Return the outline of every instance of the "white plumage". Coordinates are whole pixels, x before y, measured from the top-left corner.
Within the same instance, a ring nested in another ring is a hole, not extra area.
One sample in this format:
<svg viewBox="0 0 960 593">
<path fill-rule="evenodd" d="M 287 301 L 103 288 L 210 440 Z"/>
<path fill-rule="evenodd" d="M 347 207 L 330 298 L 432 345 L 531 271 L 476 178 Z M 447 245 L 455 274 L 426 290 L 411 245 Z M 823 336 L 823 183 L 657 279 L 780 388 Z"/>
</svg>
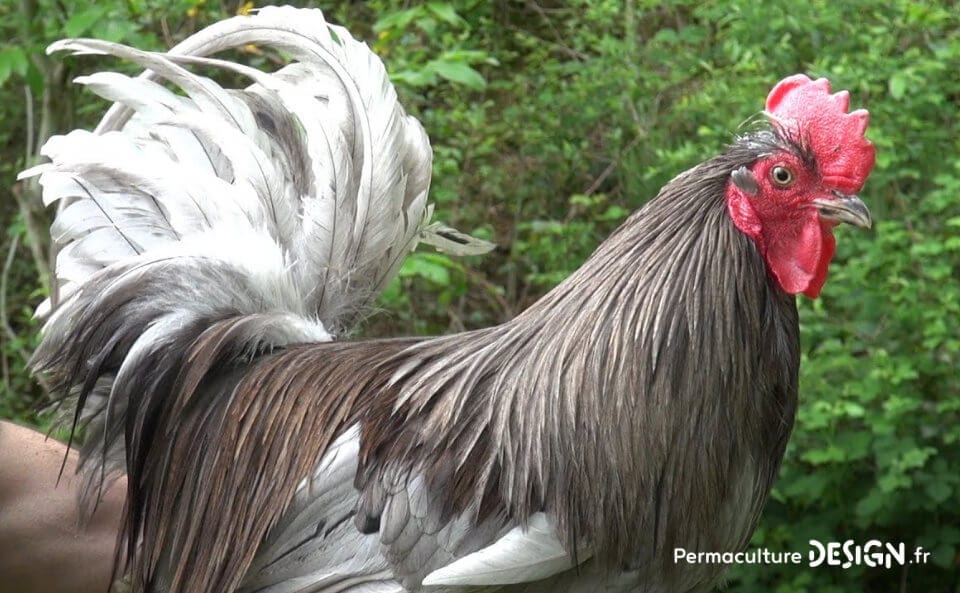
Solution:
<svg viewBox="0 0 960 593">
<path fill-rule="evenodd" d="M 57 260 L 57 274 L 67 295 L 98 271 L 119 262 L 148 261 L 156 257 L 209 257 L 253 270 L 259 268 L 265 282 L 274 281 L 273 270 L 283 270 L 292 284 L 280 307 L 314 315 L 333 331 L 371 300 L 397 271 L 405 256 L 421 239 L 464 254 L 486 251 L 489 245 L 479 241 L 451 242 L 427 224 L 431 150 L 420 123 L 403 113 L 380 59 L 343 29 L 327 24 L 319 10 L 267 7 L 254 16 L 233 18 L 208 28 L 163 55 L 96 40 L 66 40 L 51 45 L 50 51 L 114 55 L 151 69 L 138 79 L 107 71 L 76 79 L 104 99 L 118 102 L 94 133 L 77 131 L 50 139 L 42 151 L 52 162 L 23 172 L 21 178 L 40 174 L 45 203 L 64 202 L 51 231 L 55 240 L 64 247 Z M 202 56 L 252 43 L 275 47 L 298 61 L 272 73 Z M 226 89 L 189 69 L 198 64 L 242 74 L 255 84 L 242 91 Z M 182 96 L 157 83 L 157 79 L 171 83 L 186 95 Z M 265 236 L 276 245 L 262 251 Z"/>
</svg>

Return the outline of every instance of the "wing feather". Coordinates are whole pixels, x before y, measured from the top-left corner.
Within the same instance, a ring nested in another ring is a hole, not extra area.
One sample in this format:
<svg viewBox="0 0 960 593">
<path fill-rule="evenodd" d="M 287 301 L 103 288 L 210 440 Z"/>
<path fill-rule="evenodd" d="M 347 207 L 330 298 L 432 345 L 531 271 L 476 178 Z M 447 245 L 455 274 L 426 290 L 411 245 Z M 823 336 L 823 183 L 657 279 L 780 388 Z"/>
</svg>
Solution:
<svg viewBox="0 0 960 593">
<path fill-rule="evenodd" d="M 564 549 L 556 535 L 556 527 L 545 513 L 536 513 L 530 517 L 526 528 L 518 526 L 488 546 L 430 573 L 423 581 L 424 586 L 448 585 L 453 586 L 488 586 L 513 584 L 544 579 L 575 567 L 571 554 Z M 577 557 L 580 562 L 587 560 L 591 554 L 582 550 Z"/>
</svg>

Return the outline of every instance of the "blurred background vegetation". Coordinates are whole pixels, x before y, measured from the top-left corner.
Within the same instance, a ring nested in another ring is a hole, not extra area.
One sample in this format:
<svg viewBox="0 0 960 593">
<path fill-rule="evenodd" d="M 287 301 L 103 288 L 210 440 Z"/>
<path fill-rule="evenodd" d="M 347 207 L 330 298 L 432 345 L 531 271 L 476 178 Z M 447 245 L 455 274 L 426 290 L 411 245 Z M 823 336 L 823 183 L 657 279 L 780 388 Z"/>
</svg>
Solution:
<svg viewBox="0 0 960 593">
<path fill-rule="evenodd" d="M 783 76 L 797 72 L 828 77 L 873 114 L 869 135 L 878 147 L 877 167 L 862 193 L 878 222 L 871 232 L 839 230 L 837 255 L 824 295 L 816 301 L 800 298 L 803 354 L 800 413 L 787 458 L 754 543 L 775 551 L 809 551 L 809 539 L 901 542 L 933 552 L 929 565 L 882 568 L 751 566 L 731 570 L 730 592 L 960 592 L 960 130 L 960 4 L 895 0 L 812 1 L 526 0 L 427 2 L 377 0 L 368 2 L 311 2 L 366 41 L 385 61 L 407 109 L 422 120 L 434 144 L 433 196 L 441 219 L 495 241 L 500 248 L 488 257 L 457 261 L 425 250 L 412 256 L 361 331 L 365 335 L 434 334 L 498 323 L 513 316 L 571 272 L 616 225 L 674 175 L 717 152 L 762 105 L 768 89 Z M 0 226 L 5 232 L 0 259 L 0 416 L 43 426 L 37 411 L 43 392 L 23 368 L 38 335 L 31 311 L 45 293 L 50 271 L 48 217 L 31 186 L 15 183 L 16 172 L 36 161 L 37 148 L 49 135 L 95 124 L 105 105 L 70 84 L 72 77 L 101 68 L 129 70 L 127 65 L 44 55 L 44 46 L 63 36 L 94 36 L 161 50 L 211 22 L 252 9 L 254 4 L 211 0 L 4 0 L 0 7 Z M 249 46 L 243 59 L 257 65 L 274 59 Z"/>
</svg>

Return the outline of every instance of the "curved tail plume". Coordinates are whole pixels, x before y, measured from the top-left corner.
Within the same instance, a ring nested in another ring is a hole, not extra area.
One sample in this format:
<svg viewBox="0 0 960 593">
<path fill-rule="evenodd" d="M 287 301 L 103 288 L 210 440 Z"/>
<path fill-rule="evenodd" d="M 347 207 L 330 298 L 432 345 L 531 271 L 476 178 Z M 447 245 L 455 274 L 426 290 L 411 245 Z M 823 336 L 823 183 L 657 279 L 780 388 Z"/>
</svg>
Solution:
<svg viewBox="0 0 960 593">
<path fill-rule="evenodd" d="M 327 23 L 319 10 L 264 8 L 255 15 L 229 19 L 203 30 L 164 54 L 97 40 L 64 40 L 48 50 L 116 56 L 149 69 L 138 78 L 102 71 L 76 80 L 114 105 L 94 132 L 78 131 L 52 138 L 42 149 L 50 162 L 23 172 L 20 177 L 39 175 L 45 204 L 60 204 L 51 232 L 61 249 L 57 259 L 58 302 L 45 302 L 39 312 L 49 316 L 33 365 L 51 376 L 58 393 L 79 398 L 74 422 L 89 426 L 82 460 L 88 476 L 87 503 L 96 501 L 96 486 L 136 464 L 154 438 L 165 439 L 176 390 L 214 380 L 209 370 L 240 366 L 262 353 L 294 343 L 326 341 L 343 332 L 397 272 L 405 256 L 422 240 L 461 255 L 481 253 L 493 246 L 429 221 L 431 209 L 427 202 L 432 154 L 424 128 L 402 109 L 380 59 L 343 29 Z M 279 50 L 294 61 L 272 73 L 209 56 L 250 44 Z M 195 72 L 198 66 L 247 78 L 252 86 L 233 90 Z"/>
</svg>

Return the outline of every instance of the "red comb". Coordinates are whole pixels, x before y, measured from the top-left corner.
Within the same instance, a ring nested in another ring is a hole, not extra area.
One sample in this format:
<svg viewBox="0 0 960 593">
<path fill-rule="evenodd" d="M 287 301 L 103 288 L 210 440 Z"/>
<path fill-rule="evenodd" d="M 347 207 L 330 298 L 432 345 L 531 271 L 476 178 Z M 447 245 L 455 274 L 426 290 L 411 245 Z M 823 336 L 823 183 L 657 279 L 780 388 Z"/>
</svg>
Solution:
<svg viewBox="0 0 960 593">
<path fill-rule="evenodd" d="M 813 81 L 801 73 L 784 79 L 775 86 L 768 96 L 765 110 L 780 130 L 810 148 L 815 155 L 821 176 L 826 184 L 845 194 L 852 194 L 859 191 L 873 167 L 875 160 L 875 150 L 873 144 L 863 136 L 869 121 L 869 113 L 862 108 L 847 114 L 850 96 L 846 90 L 832 95 L 829 81 L 824 78 Z"/>
</svg>

